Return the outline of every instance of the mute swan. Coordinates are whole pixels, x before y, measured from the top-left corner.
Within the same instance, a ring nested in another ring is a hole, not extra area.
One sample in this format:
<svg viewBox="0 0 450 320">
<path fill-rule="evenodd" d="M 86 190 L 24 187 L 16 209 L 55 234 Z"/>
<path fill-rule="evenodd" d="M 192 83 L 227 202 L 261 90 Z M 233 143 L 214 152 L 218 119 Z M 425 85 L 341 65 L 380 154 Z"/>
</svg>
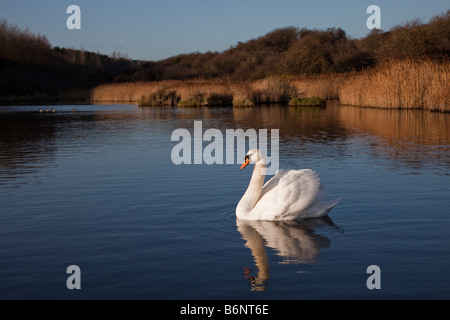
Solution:
<svg viewBox="0 0 450 320">
<path fill-rule="evenodd" d="M 249 220 L 290 220 L 324 216 L 341 200 L 323 201 L 329 192 L 321 188 L 320 179 L 317 173 L 309 169 L 295 170 L 278 170 L 272 178 L 264 184 L 266 168 L 266 160 L 264 155 L 257 149 L 252 149 L 246 154 L 244 162 L 241 167 L 241 170 L 246 167 L 249 163 L 254 163 L 254 170 L 248 187 L 238 204 L 236 208 L 236 217 L 240 219 Z"/>
</svg>

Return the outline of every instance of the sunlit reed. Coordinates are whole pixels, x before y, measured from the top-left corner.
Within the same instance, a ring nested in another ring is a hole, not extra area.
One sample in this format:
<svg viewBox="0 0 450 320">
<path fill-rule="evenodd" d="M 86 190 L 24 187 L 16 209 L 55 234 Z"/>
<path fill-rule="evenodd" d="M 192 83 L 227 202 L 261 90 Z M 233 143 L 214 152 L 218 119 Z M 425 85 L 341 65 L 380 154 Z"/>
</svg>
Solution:
<svg viewBox="0 0 450 320">
<path fill-rule="evenodd" d="M 450 111 L 450 61 L 440 62 L 427 59 L 406 59 L 398 61 L 391 61 L 371 70 L 364 71 L 350 76 L 346 82 L 342 85 L 339 91 L 339 99 L 342 104 L 370 107 L 402 109 L 421 109 L 433 111 Z"/>
</svg>

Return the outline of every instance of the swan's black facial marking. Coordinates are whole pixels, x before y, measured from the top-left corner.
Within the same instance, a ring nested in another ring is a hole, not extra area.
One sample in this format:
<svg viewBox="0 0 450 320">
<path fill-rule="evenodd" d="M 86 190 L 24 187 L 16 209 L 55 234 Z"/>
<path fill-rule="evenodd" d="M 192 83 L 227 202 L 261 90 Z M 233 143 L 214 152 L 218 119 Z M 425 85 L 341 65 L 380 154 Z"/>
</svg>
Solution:
<svg viewBox="0 0 450 320">
<path fill-rule="evenodd" d="M 249 155 L 246 155 L 244 159 L 244 161 L 249 160 Z"/>
</svg>

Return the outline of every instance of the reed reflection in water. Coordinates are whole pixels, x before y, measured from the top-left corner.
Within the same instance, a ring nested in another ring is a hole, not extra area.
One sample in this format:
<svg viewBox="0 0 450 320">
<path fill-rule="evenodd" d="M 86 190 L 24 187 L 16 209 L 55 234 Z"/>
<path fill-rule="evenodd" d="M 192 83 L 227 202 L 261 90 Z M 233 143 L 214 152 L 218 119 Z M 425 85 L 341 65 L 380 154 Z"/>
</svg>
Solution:
<svg viewBox="0 0 450 320">
<path fill-rule="evenodd" d="M 339 121 L 341 125 L 357 134 L 361 133 L 370 134 L 382 139 L 368 146 L 372 150 L 374 157 L 386 157 L 395 166 L 400 167 L 405 165 L 412 169 L 417 170 L 424 166 L 428 167 L 435 166 L 446 171 L 450 168 L 449 146 L 450 142 L 450 114 L 427 112 L 416 110 L 395 110 L 364 108 L 345 106 L 339 106 Z"/>
<path fill-rule="evenodd" d="M 255 108 L 197 108 L 193 109 L 167 108 L 127 108 L 96 106 L 79 106 L 76 112 L 72 112 L 72 106 L 59 106 L 57 114 L 40 114 L 35 107 L 18 107 L 12 112 L 1 112 L 0 117 L 0 161 L 1 167 L 0 184 L 4 184 L 26 173 L 36 173 L 42 168 L 54 162 L 54 154 L 59 142 L 65 144 L 74 143 L 78 146 L 98 138 L 102 141 L 112 140 L 123 131 L 140 130 L 149 121 L 153 120 L 175 122 L 177 127 L 192 128 L 195 120 L 205 121 L 204 129 L 217 128 L 223 131 L 230 128 L 279 129 L 281 151 L 286 155 L 298 153 L 302 155 L 312 152 L 322 144 L 328 144 L 336 154 L 344 156 L 349 151 L 344 141 L 367 134 L 380 138 L 365 146 L 374 156 L 392 160 L 392 166 L 406 166 L 416 171 L 424 166 L 435 165 L 445 171 L 450 168 L 449 146 L 450 138 L 450 114 L 427 112 L 416 110 L 373 109 L 339 105 L 336 101 L 328 101 L 327 108 L 307 107 L 263 106 Z M 169 135 L 173 127 L 161 126 L 159 130 L 164 130 Z M 290 145 L 290 149 L 283 150 L 283 145 Z"/>
</svg>

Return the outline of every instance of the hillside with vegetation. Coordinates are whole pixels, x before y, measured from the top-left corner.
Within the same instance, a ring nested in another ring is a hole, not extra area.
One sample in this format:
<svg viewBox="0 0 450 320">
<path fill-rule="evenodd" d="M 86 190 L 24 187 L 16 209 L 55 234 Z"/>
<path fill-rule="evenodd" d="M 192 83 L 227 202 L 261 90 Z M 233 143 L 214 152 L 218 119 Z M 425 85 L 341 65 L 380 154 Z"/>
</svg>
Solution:
<svg viewBox="0 0 450 320">
<path fill-rule="evenodd" d="M 301 75 L 343 73 L 358 71 L 378 65 L 388 60 L 406 58 L 422 58 L 427 57 L 437 61 L 443 61 L 449 57 L 450 51 L 450 10 L 444 14 L 435 16 L 427 23 L 416 20 L 401 26 L 397 26 L 386 32 L 375 29 L 362 39 L 353 39 L 347 36 L 346 32 L 338 27 L 325 30 L 313 30 L 302 28 L 289 27 L 275 30 L 263 36 L 244 43 L 240 42 L 233 47 L 220 53 L 216 52 L 181 54 L 161 61 L 144 63 L 142 68 L 131 74 L 116 77 L 115 82 L 134 81 L 176 80 L 191 78 L 219 78 L 231 80 L 254 80 L 276 75 Z"/>
<path fill-rule="evenodd" d="M 127 59 L 118 57 L 109 57 L 105 55 L 82 50 L 78 50 L 67 48 L 52 47 L 45 36 L 32 34 L 28 29 L 22 30 L 16 26 L 10 24 L 5 20 L 0 20 L 0 101 L 8 102 L 34 100 L 56 100 L 63 93 L 74 95 L 74 99 L 90 94 L 90 89 L 100 84 L 110 82 L 119 74 L 129 70 L 133 67 L 133 63 Z"/>
<path fill-rule="evenodd" d="M 110 57 L 97 53 L 74 49 L 53 47 L 44 36 L 34 34 L 11 25 L 5 20 L 0 21 L 0 100 L 7 102 L 28 97 L 35 98 L 75 99 L 88 98 L 97 101 L 117 101 L 139 103 L 143 105 L 164 104 L 192 106 L 198 105 L 227 104 L 251 106 L 259 103 L 297 101 L 312 97 L 324 99 L 340 99 L 341 103 L 365 106 L 400 108 L 414 108 L 444 111 L 450 111 L 449 79 L 450 75 L 449 59 L 450 49 L 450 10 L 425 22 L 417 20 L 395 27 L 387 31 L 373 30 L 364 38 L 352 39 L 340 27 L 321 30 L 291 27 L 276 29 L 261 37 L 237 44 L 222 52 L 214 52 L 182 54 L 158 61 L 134 61 L 118 56 Z M 387 97 L 388 101 L 374 97 L 381 93 Z M 371 90 L 373 84 L 377 84 L 378 91 Z"/>
</svg>

